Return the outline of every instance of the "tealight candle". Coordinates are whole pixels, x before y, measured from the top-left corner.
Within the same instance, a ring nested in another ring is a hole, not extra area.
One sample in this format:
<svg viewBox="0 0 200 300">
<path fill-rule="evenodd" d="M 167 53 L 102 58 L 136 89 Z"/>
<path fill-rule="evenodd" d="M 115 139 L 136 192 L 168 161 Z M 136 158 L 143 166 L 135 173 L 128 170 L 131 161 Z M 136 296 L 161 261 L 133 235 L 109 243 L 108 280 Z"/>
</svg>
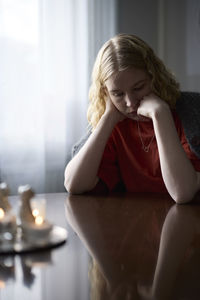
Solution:
<svg viewBox="0 0 200 300">
<path fill-rule="evenodd" d="M 0 210 L 0 231 L 3 228 L 9 227 L 10 226 L 14 224 L 15 224 L 16 218 L 15 216 L 9 213 L 5 213 L 3 209 L 1 207 Z"/>
<path fill-rule="evenodd" d="M 5 282 L 2 280 L 0 280 L 0 289 L 6 288 L 5 287 Z"/>
<path fill-rule="evenodd" d="M 5 214 L 4 210 L 1 208 L 0 209 L 0 220 L 2 220 L 4 218 Z"/>
<path fill-rule="evenodd" d="M 35 221 L 34 223 L 24 222 L 22 226 L 23 226 L 23 231 L 25 239 L 27 240 L 35 243 L 40 242 L 45 242 L 48 238 L 53 226 L 48 221 L 44 220 L 42 216 L 36 216 Z"/>
<path fill-rule="evenodd" d="M 27 199 L 26 204 L 28 203 L 28 208 L 30 209 L 23 210 L 23 216 L 21 224 L 23 237 L 26 241 L 36 244 L 39 243 L 45 243 L 48 238 L 53 226 L 49 222 L 45 220 L 46 208 L 46 200 L 38 197 L 39 196 L 36 196 L 32 197 L 25 197 L 27 198 L 22 202 L 24 203 Z M 31 214 L 32 215 L 27 218 L 27 214 Z M 30 187 L 28 190 L 30 191 Z"/>
<path fill-rule="evenodd" d="M 35 224 L 39 226 L 42 224 L 43 224 L 44 220 L 43 221 L 43 217 L 38 215 L 39 216 L 36 216 L 35 220 Z"/>
<path fill-rule="evenodd" d="M 1 239 L 5 240 L 4 235 L 6 232 L 10 233 L 10 239 L 12 239 L 14 234 L 16 230 L 16 217 L 10 213 L 5 213 L 5 212 L 1 207 L 0 210 L 0 233 L 2 234 Z"/>
<path fill-rule="evenodd" d="M 38 216 L 39 215 L 43 217 L 43 219 L 45 219 L 46 213 L 46 199 L 42 198 L 33 197 L 30 202 L 31 204 L 32 213 L 34 217 Z"/>
<path fill-rule="evenodd" d="M 32 215 L 36 218 L 38 215 L 39 217 L 39 210 L 36 208 L 32 210 Z"/>
</svg>

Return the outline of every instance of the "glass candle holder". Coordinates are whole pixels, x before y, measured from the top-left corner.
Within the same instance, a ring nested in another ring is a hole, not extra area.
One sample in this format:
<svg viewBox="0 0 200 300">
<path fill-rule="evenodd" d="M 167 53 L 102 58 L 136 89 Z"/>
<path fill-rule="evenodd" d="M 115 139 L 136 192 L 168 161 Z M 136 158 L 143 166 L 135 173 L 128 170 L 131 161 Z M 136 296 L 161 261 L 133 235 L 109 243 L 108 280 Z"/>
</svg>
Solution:
<svg viewBox="0 0 200 300">
<path fill-rule="evenodd" d="M 30 202 L 32 211 L 32 213 L 34 217 L 35 218 L 39 216 L 43 218 L 44 221 L 46 217 L 46 199 L 42 198 L 33 197 Z"/>
<path fill-rule="evenodd" d="M 3 243 L 11 241 L 15 238 L 16 230 L 16 217 L 9 212 L 9 213 L 4 212 L 4 211 L 1 207 L 0 209 L 0 244 Z"/>
</svg>

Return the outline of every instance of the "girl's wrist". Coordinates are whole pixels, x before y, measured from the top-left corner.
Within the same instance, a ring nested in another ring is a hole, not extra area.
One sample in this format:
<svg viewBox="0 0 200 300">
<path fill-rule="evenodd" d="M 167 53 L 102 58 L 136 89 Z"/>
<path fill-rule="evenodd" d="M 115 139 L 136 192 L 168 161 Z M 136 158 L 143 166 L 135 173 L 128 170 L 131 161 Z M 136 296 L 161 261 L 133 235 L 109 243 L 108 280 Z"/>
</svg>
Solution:
<svg viewBox="0 0 200 300">
<path fill-rule="evenodd" d="M 172 115 L 171 114 L 170 108 L 167 103 L 162 103 L 162 105 L 159 105 L 152 113 L 152 121 L 157 121 L 161 120 L 164 116 L 168 115 Z"/>
<path fill-rule="evenodd" d="M 113 111 L 112 110 L 105 112 L 103 116 L 106 122 L 109 122 L 109 124 L 113 124 L 114 127 L 118 122 L 119 122 L 123 120 L 124 118 L 123 114 L 116 110 L 117 111 Z"/>
</svg>

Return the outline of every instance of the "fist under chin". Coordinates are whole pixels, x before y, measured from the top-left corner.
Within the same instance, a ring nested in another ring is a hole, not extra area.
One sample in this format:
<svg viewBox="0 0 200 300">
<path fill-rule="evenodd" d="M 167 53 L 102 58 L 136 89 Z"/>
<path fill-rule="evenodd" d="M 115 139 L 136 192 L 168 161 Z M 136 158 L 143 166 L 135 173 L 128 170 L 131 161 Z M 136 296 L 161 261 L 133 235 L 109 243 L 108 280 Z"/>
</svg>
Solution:
<svg viewBox="0 0 200 300">
<path fill-rule="evenodd" d="M 136 115 L 138 114 L 134 115 L 128 115 L 127 117 L 135 121 L 138 121 L 147 122 L 151 121 L 151 119 L 147 117 L 140 115 Z"/>
</svg>

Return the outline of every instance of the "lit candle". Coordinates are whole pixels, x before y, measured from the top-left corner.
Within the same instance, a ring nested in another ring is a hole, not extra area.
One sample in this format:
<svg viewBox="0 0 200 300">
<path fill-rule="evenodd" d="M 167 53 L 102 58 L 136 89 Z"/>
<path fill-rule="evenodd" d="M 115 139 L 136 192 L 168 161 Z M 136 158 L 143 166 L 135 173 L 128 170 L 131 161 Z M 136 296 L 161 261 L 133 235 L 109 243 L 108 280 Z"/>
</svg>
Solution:
<svg viewBox="0 0 200 300">
<path fill-rule="evenodd" d="M 0 280 L 0 289 L 6 288 L 5 287 L 5 282 L 2 280 Z"/>
<path fill-rule="evenodd" d="M 39 226 L 42 224 L 43 224 L 44 220 L 43 221 L 43 217 L 38 215 L 39 216 L 36 216 L 35 220 L 35 224 Z"/>
<path fill-rule="evenodd" d="M 39 215 L 43 217 L 43 219 L 45 219 L 46 213 L 46 199 L 42 198 L 39 198 L 35 197 L 31 199 L 31 203 L 32 213 L 34 217 L 38 216 Z"/>
<path fill-rule="evenodd" d="M 53 226 L 48 221 L 44 220 L 42 216 L 38 215 L 35 217 L 35 221 L 33 223 L 25 222 L 24 221 L 23 226 L 24 238 L 29 241 L 36 243 L 39 242 L 43 242 L 47 240 L 51 231 Z"/>
<path fill-rule="evenodd" d="M 8 232 L 13 236 L 16 230 L 16 217 L 9 212 L 5 213 L 4 209 L 2 208 L 0 208 L 0 233 L 3 234 L 7 232 Z"/>
<path fill-rule="evenodd" d="M 2 220 L 4 218 L 5 214 L 4 210 L 1 208 L 0 209 L 0 220 Z"/>
<path fill-rule="evenodd" d="M 45 221 L 46 205 L 46 201 L 47 200 L 36 197 L 32 198 L 30 203 L 31 205 L 31 211 L 32 215 L 34 218 L 34 220 L 30 222 L 23 222 L 22 225 L 23 234 L 25 239 L 30 242 L 35 243 L 41 242 L 42 243 L 48 240 L 50 232 L 51 232 L 53 226 L 46 219 Z"/>
<path fill-rule="evenodd" d="M 36 208 L 32 210 L 32 215 L 36 218 L 38 215 L 39 217 L 39 210 Z"/>
</svg>

